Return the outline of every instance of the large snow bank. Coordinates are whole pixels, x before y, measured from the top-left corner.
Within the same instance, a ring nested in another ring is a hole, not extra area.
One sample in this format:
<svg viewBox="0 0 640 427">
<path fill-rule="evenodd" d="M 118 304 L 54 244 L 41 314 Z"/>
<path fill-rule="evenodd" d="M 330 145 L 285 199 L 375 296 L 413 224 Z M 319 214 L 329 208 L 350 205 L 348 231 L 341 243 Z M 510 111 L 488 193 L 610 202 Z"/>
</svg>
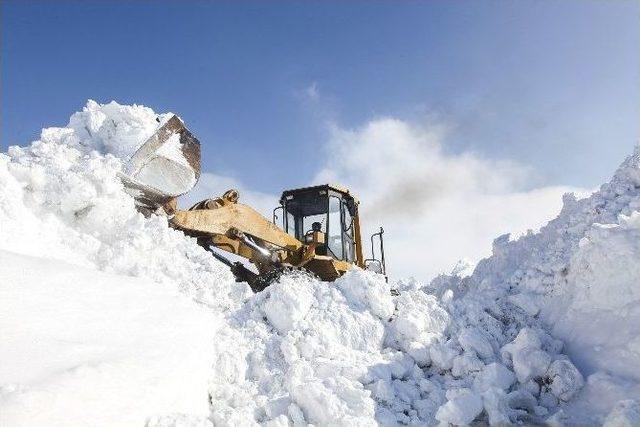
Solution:
<svg viewBox="0 0 640 427">
<path fill-rule="evenodd" d="M 123 186 L 117 176 L 130 154 L 152 133 L 167 115 L 156 116 L 151 109 L 140 106 L 122 106 L 114 102 L 102 106 L 90 100 L 84 110 L 71 116 L 68 127 L 44 129 L 39 140 L 26 147 L 9 147 L 8 155 L 0 154 L 0 213 L 3 218 L 0 222 L 1 248 L 31 255 L 50 257 L 114 273 L 144 277 L 162 282 L 175 284 L 203 302 L 221 307 L 234 303 L 227 296 L 229 292 L 248 293 L 248 287 L 234 285 L 231 273 L 183 234 L 168 228 L 165 217 L 156 216 L 147 219 L 135 210 L 133 198 L 123 191 Z"/>
<path fill-rule="evenodd" d="M 40 140 L 25 148 L 10 147 L 8 155 L 0 155 L 0 249 L 57 259 L 120 275 L 137 276 L 179 289 L 214 312 L 215 347 L 209 354 L 210 421 L 217 425 L 302 425 L 306 424 L 395 425 L 467 424 L 477 420 L 496 425 L 515 423 L 602 422 L 613 408 L 608 420 L 633 419 L 637 405 L 623 400 L 635 397 L 638 355 L 637 308 L 639 269 L 631 262 L 638 259 L 639 155 L 634 155 L 621 168 L 612 182 L 588 199 L 578 201 L 567 195 L 562 214 L 539 232 L 512 242 L 505 235 L 494 242 L 494 255 L 480 263 L 471 277 L 443 276 L 426 285 L 410 279 L 392 283 L 401 294 L 393 297 L 383 277 L 355 269 L 331 285 L 303 275 L 285 276 L 261 294 L 251 295 L 246 285 L 233 283 L 230 273 L 190 239 L 168 228 L 164 217 L 145 218 L 136 212 L 131 197 L 125 194 L 117 176 L 128 156 L 164 120 L 145 107 L 89 103 L 83 112 L 74 114 L 67 128 L 44 129 Z M 160 410 L 151 425 L 206 425 L 209 421 L 186 414 L 166 417 Z M 113 403 L 105 396 L 104 407 L 119 407 Z M 588 413 L 582 420 L 575 414 Z"/>
<path fill-rule="evenodd" d="M 287 278 L 258 295 L 230 317 L 234 328 L 224 332 L 225 351 L 218 355 L 216 366 L 225 375 L 212 383 L 212 418 L 219 422 L 250 419 L 270 425 L 332 424 L 447 424 L 462 425 L 481 420 L 497 426 L 516 422 L 579 425 L 634 423 L 638 409 L 640 354 L 638 350 L 640 301 L 638 292 L 640 248 L 640 149 L 625 161 L 613 178 L 590 197 L 579 201 L 567 194 L 561 214 L 541 230 L 511 242 L 506 235 L 495 240 L 493 256 L 481 262 L 470 277 L 443 276 L 426 285 L 411 280 L 395 283 L 401 295 L 392 297 L 384 280 L 364 272 L 352 271 L 330 287 L 308 278 Z"/>
<path fill-rule="evenodd" d="M 100 105 L 90 101 L 82 112 L 72 115 L 68 127 L 43 129 L 40 139 L 25 147 L 10 147 L 7 154 L 0 154 L 0 248 L 15 255 L 4 254 L 0 260 L 0 317 L 3 321 L 0 344 L 3 396 L 0 425 L 12 425 L 19 419 L 32 426 L 33 417 L 52 416 L 44 425 L 55 423 L 67 425 L 121 424 L 138 425 L 147 417 L 175 412 L 201 412 L 208 402 L 206 388 L 213 356 L 214 331 L 226 321 L 215 313 L 237 306 L 251 293 L 247 285 L 235 283 L 229 271 L 183 234 L 169 228 L 164 217 L 143 218 L 117 177 L 130 154 L 159 126 L 167 115 L 159 116 L 142 106 Z M 205 316 L 196 305 L 183 305 L 166 287 L 187 294 L 210 311 Z M 17 254 L 64 261 L 61 265 L 13 257 Z M 131 280 L 121 276 L 135 276 L 146 280 Z M 97 269 L 113 275 L 104 276 Z M 166 416 L 157 422 L 168 422 Z"/>
<path fill-rule="evenodd" d="M 640 378 L 640 269 L 640 146 L 634 154 L 624 161 L 610 182 L 605 184 L 589 198 L 577 200 L 570 195 L 565 196 L 564 207 L 561 213 L 538 233 L 525 236 L 516 241 L 510 241 L 504 236 L 495 241 L 493 256 L 480 262 L 474 274 L 464 282 L 466 288 L 507 286 L 518 291 L 512 298 L 522 309 L 537 312 L 553 335 L 565 341 L 567 352 L 585 375 L 590 375 L 584 395 L 591 401 L 590 388 L 600 390 L 598 399 L 607 403 L 607 396 L 640 398 L 638 382 Z M 604 405 L 600 402 L 586 409 L 586 413 L 600 420 L 612 407 L 615 400 Z"/>
<path fill-rule="evenodd" d="M 144 425 L 148 418 L 169 412 L 185 413 L 206 418 L 208 414 L 207 386 L 213 348 L 216 320 L 215 315 L 177 292 L 175 287 L 163 286 L 144 280 L 106 274 L 58 261 L 19 255 L 0 250 L 0 287 L 2 344 L 0 350 L 0 424 L 4 426 L 50 426 L 89 425 L 93 426 Z"/>
<path fill-rule="evenodd" d="M 221 331 L 216 366 L 218 374 L 211 384 L 213 421 L 224 423 L 250 419 L 270 425 L 305 424 L 325 425 L 335 423 L 357 425 L 435 424 L 439 422 L 464 425 L 481 418 L 493 424 L 516 422 L 541 422 L 577 393 L 583 385 L 582 375 L 562 352 L 562 343 L 548 334 L 540 321 L 512 304 L 508 288 L 492 290 L 477 289 L 458 295 L 451 288 L 459 289 L 460 278 L 450 278 L 436 290 L 412 281 L 399 284 L 400 296 L 393 297 L 385 280 L 363 271 L 354 270 L 337 280 L 333 287 L 304 276 L 288 276 L 254 298 L 231 317 L 233 329 Z"/>
</svg>

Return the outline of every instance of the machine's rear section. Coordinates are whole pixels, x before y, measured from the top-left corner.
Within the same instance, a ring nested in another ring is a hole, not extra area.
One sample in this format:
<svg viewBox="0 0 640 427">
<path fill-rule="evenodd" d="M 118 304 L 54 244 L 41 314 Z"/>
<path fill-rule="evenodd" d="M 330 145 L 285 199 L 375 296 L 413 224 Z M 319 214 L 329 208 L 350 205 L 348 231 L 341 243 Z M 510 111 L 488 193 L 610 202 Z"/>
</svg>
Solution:
<svg viewBox="0 0 640 427">
<path fill-rule="evenodd" d="M 360 221 L 359 202 L 348 190 L 336 185 L 327 184 L 284 191 L 280 200 L 280 206 L 274 210 L 274 223 L 278 223 L 288 233 L 307 245 L 314 247 L 315 256 L 307 261 L 305 268 L 313 271 L 324 280 L 333 281 L 354 265 L 377 272 L 386 276 L 386 270 L 384 254 L 383 229 L 371 236 L 371 258 L 364 259 Z M 375 249 L 377 243 L 381 259 L 377 257 Z"/>
<path fill-rule="evenodd" d="M 321 185 L 297 189 L 283 192 L 278 210 L 282 211 L 280 224 L 285 231 L 305 244 L 314 246 L 315 257 L 307 263 L 309 267 L 322 272 L 321 277 L 325 277 L 329 280 L 334 280 L 345 272 L 353 264 L 363 267 L 363 260 L 360 242 L 360 227 L 358 211 L 358 202 L 347 190 L 334 185 Z"/>
</svg>

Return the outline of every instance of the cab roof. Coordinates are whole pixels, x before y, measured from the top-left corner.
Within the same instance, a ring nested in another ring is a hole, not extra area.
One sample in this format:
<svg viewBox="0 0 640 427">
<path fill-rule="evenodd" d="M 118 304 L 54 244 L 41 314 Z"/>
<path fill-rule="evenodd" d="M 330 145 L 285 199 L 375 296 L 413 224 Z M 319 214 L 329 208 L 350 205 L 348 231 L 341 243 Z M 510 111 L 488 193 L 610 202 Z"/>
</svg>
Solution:
<svg viewBox="0 0 640 427">
<path fill-rule="evenodd" d="M 294 196 L 298 194 L 305 193 L 317 192 L 322 191 L 331 191 L 336 192 L 340 194 L 344 197 L 353 199 L 355 203 L 359 203 L 356 197 L 353 196 L 347 188 L 334 184 L 323 184 L 314 186 L 304 187 L 296 189 L 287 190 L 283 191 L 280 201 L 281 203 L 286 200 L 288 196 Z"/>
</svg>

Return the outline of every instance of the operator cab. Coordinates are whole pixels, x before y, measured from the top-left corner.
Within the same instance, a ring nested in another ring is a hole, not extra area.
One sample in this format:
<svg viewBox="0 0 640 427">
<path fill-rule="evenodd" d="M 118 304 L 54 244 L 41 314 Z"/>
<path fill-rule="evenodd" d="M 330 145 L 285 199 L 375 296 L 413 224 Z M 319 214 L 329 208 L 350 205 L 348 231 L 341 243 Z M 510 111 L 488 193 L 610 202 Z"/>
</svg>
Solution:
<svg viewBox="0 0 640 427">
<path fill-rule="evenodd" d="M 281 225 L 285 231 L 303 243 L 311 243 L 314 233 L 324 237 L 323 242 L 315 250 L 318 255 L 326 255 L 338 260 L 354 263 L 361 264 L 363 260 L 357 259 L 356 242 L 358 238 L 358 202 L 347 190 L 331 185 L 321 185 L 312 187 L 284 191 L 280 200 L 280 207 L 275 209 L 282 209 L 284 213 Z M 274 223 L 276 217 L 274 210 Z"/>
</svg>

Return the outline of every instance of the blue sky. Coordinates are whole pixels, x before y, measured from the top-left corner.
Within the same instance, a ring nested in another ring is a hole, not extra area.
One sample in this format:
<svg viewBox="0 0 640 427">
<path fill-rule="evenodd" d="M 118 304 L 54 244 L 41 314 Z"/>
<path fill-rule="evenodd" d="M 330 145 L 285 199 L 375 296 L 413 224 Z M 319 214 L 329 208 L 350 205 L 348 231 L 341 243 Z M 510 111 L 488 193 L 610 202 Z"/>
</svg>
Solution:
<svg viewBox="0 0 640 427">
<path fill-rule="evenodd" d="M 535 169 L 532 185 L 557 184 L 592 187 L 606 179 L 640 137 L 640 1 L 400 2 L 188 2 L 15 1 L 2 1 L 2 147 L 35 139 L 41 127 L 63 123 L 90 98 L 103 102 L 140 103 L 161 111 L 173 110 L 182 116 L 204 144 L 204 169 L 235 177 L 257 190 L 273 192 L 307 182 L 317 173 L 331 123 L 350 130 L 379 117 L 393 117 L 419 125 L 444 124 L 450 129 L 443 148 L 450 152 L 471 151 L 482 157 L 515 160 Z"/>
<path fill-rule="evenodd" d="M 159 112 L 178 112 L 203 144 L 203 177 L 188 197 L 194 199 L 213 196 L 231 187 L 239 187 L 243 200 L 269 213 L 280 191 L 322 181 L 336 182 L 350 187 L 360 197 L 365 233 L 383 224 L 388 233 L 387 257 L 392 275 L 413 275 L 423 279 L 450 270 L 462 257 L 473 263 L 491 252 L 491 239 L 508 232 L 517 234 L 539 227 L 558 213 L 564 192 L 590 190 L 607 180 L 640 137 L 640 1 L 462 1 L 346 2 L 64 1 L 3 1 L 2 6 L 1 145 L 26 144 L 37 137 L 42 126 L 62 125 L 90 99 L 144 104 Z"/>
</svg>

